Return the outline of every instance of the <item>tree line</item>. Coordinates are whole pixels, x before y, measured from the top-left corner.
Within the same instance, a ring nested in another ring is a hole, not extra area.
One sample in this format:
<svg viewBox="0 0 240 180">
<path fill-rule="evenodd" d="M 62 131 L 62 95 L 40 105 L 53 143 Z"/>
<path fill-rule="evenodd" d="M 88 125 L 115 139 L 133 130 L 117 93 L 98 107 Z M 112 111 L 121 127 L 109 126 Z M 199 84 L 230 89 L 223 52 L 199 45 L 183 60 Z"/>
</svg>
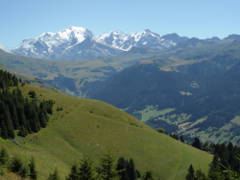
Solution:
<svg viewBox="0 0 240 180">
<path fill-rule="evenodd" d="M 148 171 L 142 174 L 140 172 L 136 167 L 133 159 L 126 159 L 121 157 L 115 160 L 111 154 L 106 154 L 101 157 L 96 167 L 94 164 L 89 158 L 84 158 L 78 163 L 71 166 L 70 173 L 66 176 L 65 180 L 116 180 L 114 179 L 123 180 L 153 180 L 152 172 Z M 38 178 L 38 171 L 37 173 L 35 162 L 33 158 L 29 160 L 25 160 L 25 161 L 17 156 L 12 156 L 7 152 L 5 148 L 0 148 L 0 178 L 3 177 L 6 173 L 11 172 L 16 174 L 24 179 L 37 180 Z M 47 180 L 61 180 L 57 168 L 47 177 Z"/>
<path fill-rule="evenodd" d="M 197 148 L 207 151 L 213 154 L 214 156 L 212 162 L 211 162 L 208 174 L 205 174 L 200 170 L 195 171 L 193 166 L 191 164 L 188 170 L 188 173 L 186 177 L 186 180 L 240 180 L 240 147 L 232 144 L 233 143 L 223 144 L 219 144 L 201 143 L 201 141 L 197 138 L 194 139 L 193 145 Z"/>
<path fill-rule="evenodd" d="M 193 166 L 194 165 L 190 165 L 188 169 L 188 173 L 186 177 L 186 180 L 240 180 L 240 147 L 236 145 L 233 145 L 231 142 L 229 143 L 216 144 L 208 142 L 203 142 L 197 137 L 193 138 L 191 142 L 185 140 L 184 137 L 176 134 L 169 134 L 165 133 L 164 129 L 158 129 L 157 131 L 161 133 L 164 133 L 169 136 L 184 143 L 188 144 L 196 148 L 207 152 L 213 154 L 213 159 L 209 166 L 209 170 L 207 174 L 203 173 L 200 169 L 195 170 Z"/>
<path fill-rule="evenodd" d="M 112 180 L 116 179 L 121 180 L 135 180 L 139 179 L 144 180 L 153 180 L 153 177 L 151 171 L 147 171 L 142 174 L 140 172 L 136 167 L 133 159 L 125 159 L 124 157 L 120 157 L 117 161 L 114 161 L 114 159 L 111 155 L 107 154 L 105 154 L 100 160 L 100 162 L 97 167 L 94 167 L 92 161 L 87 158 L 84 158 L 79 164 L 75 165 L 72 166 L 70 174 L 67 176 L 66 180 Z M 47 179 L 50 180 L 60 180 L 58 179 Z"/>
<path fill-rule="evenodd" d="M 37 132 L 42 128 L 46 127 L 48 119 L 48 114 L 52 114 L 52 109 L 54 102 L 51 100 L 39 100 L 35 91 L 29 91 L 29 97 L 24 97 L 19 87 L 24 85 L 24 83 L 14 75 L 11 74 L 5 71 L 0 70 L 0 137 L 7 139 L 16 137 L 16 133 L 20 136 L 25 136 L 30 133 Z"/>
</svg>

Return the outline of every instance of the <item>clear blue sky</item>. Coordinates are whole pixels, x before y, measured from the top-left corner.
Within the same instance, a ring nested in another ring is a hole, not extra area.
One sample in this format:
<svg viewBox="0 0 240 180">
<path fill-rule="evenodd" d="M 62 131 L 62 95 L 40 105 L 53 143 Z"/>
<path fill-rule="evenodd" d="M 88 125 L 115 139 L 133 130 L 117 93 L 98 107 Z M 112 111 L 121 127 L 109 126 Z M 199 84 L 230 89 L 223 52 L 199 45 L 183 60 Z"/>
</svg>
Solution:
<svg viewBox="0 0 240 180">
<path fill-rule="evenodd" d="M 10 47 L 14 47 L 26 38 L 33 37 L 43 32 L 50 31 L 58 31 L 71 26 L 81 26 L 86 27 L 96 34 L 107 32 L 114 30 L 121 30 L 125 32 L 130 32 L 141 31 L 147 28 L 162 35 L 163 34 L 175 32 L 181 35 L 200 37 L 202 38 L 216 36 L 223 37 L 229 34 L 240 33 L 240 1 L 236 0 L 1 0 L 0 5 L 0 44 Z"/>
</svg>

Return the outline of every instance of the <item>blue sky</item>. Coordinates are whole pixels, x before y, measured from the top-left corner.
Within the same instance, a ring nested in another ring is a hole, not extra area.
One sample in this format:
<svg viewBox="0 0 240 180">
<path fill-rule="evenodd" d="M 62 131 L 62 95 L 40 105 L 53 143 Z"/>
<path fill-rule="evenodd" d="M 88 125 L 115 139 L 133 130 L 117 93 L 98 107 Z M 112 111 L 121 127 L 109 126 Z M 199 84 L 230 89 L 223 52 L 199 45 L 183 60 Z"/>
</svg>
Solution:
<svg viewBox="0 0 240 180">
<path fill-rule="evenodd" d="M 21 42 L 22 39 L 33 37 L 43 32 L 52 31 L 52 32 L 61 30 L 70 26 L 81 26 L 86 27 L 91 30 L 94 34 L 98 34 L 115 30 L 120 30 L 126 32 L 130 32 L 141 31 L 147 28 L 160 34 L 160 35 L 175 32 L 181 35 L 192 36 L 203 38 L 215 36 L 223 37 L 235 33 L 240 34 L 240 1 L 236 0 L 1 0 L 0 7 L 0 46 L 14 47 Z"/>
</svg>

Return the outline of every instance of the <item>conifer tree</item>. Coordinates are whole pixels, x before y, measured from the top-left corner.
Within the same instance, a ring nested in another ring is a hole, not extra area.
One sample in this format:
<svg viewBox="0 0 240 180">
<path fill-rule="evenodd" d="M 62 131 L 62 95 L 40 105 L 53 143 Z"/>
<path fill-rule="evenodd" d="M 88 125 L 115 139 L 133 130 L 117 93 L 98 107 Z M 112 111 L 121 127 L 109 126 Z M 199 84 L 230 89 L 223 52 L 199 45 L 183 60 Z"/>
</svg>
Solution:
<svg viewBox="0 0 240 180">
<path fill-rule="evenodd" d="M 193 142 L 192 145 L 194 147 L 200 149 L 202 149 L 202 145 L 200 139 L 196 137 L 195 137 Z"/>
<path fill-rule="evenodd" d="M 35 165 L 35 162 L 33 158 L 32 158 L 29 164 L 29 176 L 31 180 L 36 180 L 37 178 L 37 173 Z"/>
<path fill-rule="evenodd" d="M 214 155 L 214 157 L 210 165 L 210 167 L 208 175 L 209 179 L 214 180 L 216 179 L 217 180 L 221 179 L 221 175 L 222 177 L 221 173 L 220 160 L 218 156 L 216 155 Z"/>
<path fill-rule="evenodd" d="M 0 165 L 4 165 L 8 162 L 9 158 L 9 156 L 5 148 L 2 148 L 0 151 Z"/>
<path fill-rule="evenodd" d="M 186 177 L 186 180 L 195 180 L 195 174 L 194 169 L 192 165 L 190 165 L 188 171 L 188 173 Z"/>
<path fill-rule="evenodd" d="M 13 139 L 15 137 L 13 124 L 12 121 L 8 106 L 6 105 L 2 106 L 4 107 L 4 114 L 6 125 L 7 130 L 7 134 L 8 138 L 12 138 Z"/>
<path fill-rule="evenodd" d="M 133 159 L 130 159 L 127 167 L 127 172 L 130 180 L 135 180 L 137 177 L 135 166 Z"/>
<path fill-rule="evenodd" d="M 152 173 L 150 171 L 146 171 L 142 177 L 142 180 L 153 180 Z"/>
<path fill-rule="evenodd" d="M 15 173 L 19 175 L 24 178 L 26 178 L 29 172 L 29 171 L 28 167 L 24 165 L 21 159 L 17 157 L 14 157 L 12 160 L 11 165 L 10 163 L 9 169 L 10 171 Z"/>
<path fill-rule="evenodd" d="M 117 165 L 116 170 L 120 178 L 120 180 L 128 180 L 129 178 L 127 175 L 126 169 L 127 165 L 127 161 L 122 157 L 120 157 L 117 162 Z"/>
<path fill-rule="evenodd" d="M 103 180 L 111 180 L 115 177 L 116 173 L 115 169 L 114 168 L 114 164 L 113 157 L 111 155 L 107 154 L 105 155 L 104 155 L 100 161 L 100 165 L 97 169 L 98 174 L 100 179 Z"/>
<path fill-rule="evenodd" d="M 74 165 L 71 167 L 71 171 L 69 175 L 66 179 L 67 180 L 79 180 L 78 171 L 78 169 L 76 165 Z"/>
<path fill-rule="evenodd" d="M 9 170 L 12 172 L 17 173 L 21 172 L 21 171 L 23 168 L 23 162 L 18 157 L 14 157 L 11 162 L 10 167 L 9 165 Z"/>
<path fill-rule="evenodd" d="M 205 174 L 200 170 L 197 170 L 195 174 L 195 180 L 207 180 L 207 178 Z"/>
<path fill-rule="evenodd" d="M 19 175 L 23 178 L 27 178 L 28 174 L 29 174 L 29 170 L 28 166 L 27 166 L 23 164 L 23 165 L 20 171 L 16 173 Z"/>
<path fill-rule="evenodd" d="M 95 179 L 93 173 L 92 165 L 89 159 L 83 159 L 81 162 L 78 172 L 78 179 L 76 180 L 93 180 Z"/>
</svg>

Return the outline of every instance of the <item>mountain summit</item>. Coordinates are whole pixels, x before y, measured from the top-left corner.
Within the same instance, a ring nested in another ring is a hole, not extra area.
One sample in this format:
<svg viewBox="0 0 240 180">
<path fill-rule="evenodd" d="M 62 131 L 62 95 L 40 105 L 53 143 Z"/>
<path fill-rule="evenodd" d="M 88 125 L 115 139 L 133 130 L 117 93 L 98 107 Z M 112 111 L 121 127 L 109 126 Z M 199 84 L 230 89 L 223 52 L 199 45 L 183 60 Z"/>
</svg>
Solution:
<svg viewBox="0 0 240 180">
<path fill-rule="evenodd" d="M 53 59 L 74 60 L 86 58 L 95 58 L 101 56 L 112 56 L 119 55 L 124 52 L 131 50 L 133 48 L 148 48 L 161 49 L 170 48 L 176 46 L 177 42 L 172 39 L 165 38 L 162 36 L 147 29 L 141 32 L 133 33 L 129 34 L 119 31 L 115 31 L 95 36 L 93 34 L 91 31 L 83 27 L 77 27 L 73 26 L 62 31 L 56 32 L 47 32 L 40 35 L 34 38 L 27 39 L 23 40 L 21 44 L 16 48 L 12 50 L 14 54 L 33 57 L 38 58 L 48 59 L 55 60 Z"/>
<path fill-rule="evenodd" d="M 166 40 L 163 38 L 158 34 L 153 32 L 148 29 L 147 29 L 142 32 L 127 34 L 124 33 L 119 31 L 115 31 L 97 36 L 95 37 L 96 41 L 122 50 L 127 51 L 132 50 L 130 49 L 134 47 L 141 48 L 152 48 L 159 49 L 168 48 L 176 45 L 176 43 L 172 41 Z"/>
<path fill-rule="evenodd" d="M 85 58 L 92 58 L 104 55 L 115 55 L 120 53 L 120 50 L 117 50 L 111 47 L 106 46 L 97 42 L 93 40 L 93 35 L 91 31 L 85 28 L 81 27 L 75 27 L 73 26 L 71 27 L 59 32 L 47 32 L 42 34 L 37 37 L 23 40 L 19 47 L 12 50 L 13 53 L 19 55 L 34 57 L 36 58 L 53 59 L 73 60 Z"/>
</svg>

